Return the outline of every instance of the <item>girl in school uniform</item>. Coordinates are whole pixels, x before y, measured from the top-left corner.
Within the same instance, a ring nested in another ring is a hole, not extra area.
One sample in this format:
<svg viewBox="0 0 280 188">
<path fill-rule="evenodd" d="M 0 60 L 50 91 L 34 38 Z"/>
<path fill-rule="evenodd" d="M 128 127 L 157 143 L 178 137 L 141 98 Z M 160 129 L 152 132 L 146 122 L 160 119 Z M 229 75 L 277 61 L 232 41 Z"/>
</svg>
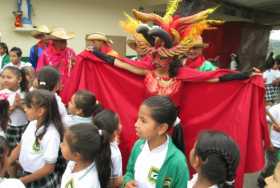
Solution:
<svg viewBox="0 0 280 188">
<path fill-rule="evenodd" d="M 58 104 L 59 112 L 62 118 L 62 119 L 67 115 L 67 111 L 65 106 L 61 98 L 57 93 L 60 89 L 60 73 L 54 68 L 50 66 L 44 66 L 39 72 L 37 76 L 37 88 L 40 89 L 44 89 L 53 92 L 56 98 L 56 100 Z"/>
<path fill-rule="evenodd" d="M 18 159 L 19 163 L 23 170 L 23 175 L 20 179 L 26 186 L 28 188 L 38 187 L 43 188 L 57 188 L 59 178 L 55 169 L 59 154 L 59 147 L 63 133 L 63 127 L 60 115 L 59 116 L 58 108 L 55 97 L 51 92 L 44 90 L 33 90 L 25 96 L 25 111 L 30 121 L 22 137 L 21 142 L 13 151 L 11 155 L 9 164 L 11 164 Z"/>
<path fill-rule="evenodd" d="M 178 112 L 176 107 L 169 97 L 165 96 L 154 96 L 145 100 L 140 107 L 136 124 L 135 122 L 136 133 L 140 138 L 134 145 L 129 160 L 124 178 L 123 186 L 126 188 L 160 188 L 164 187 L 173 188 L 186 188 L 189 177 L 189 173 L 184 154 L 174 144 L 180 145 L 184 144 L 176 141 L 179 137 L 174 136 L 182 135 L 180 131 L 182 131 L 179 123 L 174 127 Z M 173 139 L 167 134 L 170 128 L 173 128 Z"/>
<path fill-rule="evenodd" d="M 206 131 L 201 134 L 198 138 L 194 147 L 190 153 L 190 162 L 193 168 L 196 170 L 197 174 L 193 175 L 193 179 L 188 182 L 188 188 L 204 187 L 215 188 L 234 188 L 236 170 L 238 166 L 240 156 L 238 147 L 235 143 L 230 137 L 223 133 L 214 131 Z"/>
<path fill-rule="evenodd" d="M 117 114 L 110 110 L 105 109 L 94 116 L 93 120 L 93 124 L 99 129 L 107 131 L 107 133 L 109 133 L 111 139 L 110 146 L 111 151 L 112 169 L 112 175 L 111 179 L 112 185 L 111 187 L 120 187 L 122 182 L 122 158 L 121 153 L 118 146 L 119 134 L 120 134 L 121 126 L 119 122 L 119 119 Z"/>
<path fill-rule="evenodd" d="M 68 110 L 70 114 L 64 117 L 63 121 L 66 127 L 69 127 L 76 124 L 83 123 L 92 123 L 92 117 L 102 109 L 100 103 L 99 105 L 97 101 L 95 95 L 88 91 L 84 90 L 78 90 L 71 98 L 71 99 L 68 104 Z"/>
<path fill-rule="evenodd" d="M 6 172 L 7 162 L 9 152 L 9 148 L 8 144 L 6 140 L 3 136 L 0 136 L 0 187 L 3 188 L 25 188 L 24 184 L 19 180 L 18 179 L 6 178 L 5 179 Z"/>
<path fill-rule="evenodd" d="M 32 66 L 29 62 L 25 62 L 21 61 L 22 55 L 22 51 L 21 49 L 17 47 L 13 47 L 10 51 L 9 53 L 10 57 L 10 60 L 11 62 L 5 65 L 4 68 L 8 67 L 9 66 L 18 67 L 16 68 L 22 69 L 24 67 L 28 66 Z"/>
<path fill-rule="evenodd" d="M 61 146 L 62 153 L 64 158 L 69 161 L 66 169 L 62 177 L 61 188 L 104 188 L 108 187 L 110 179 L 111 173 L 111 161 L 110 140 L 110 136 L 103 130 L 98 129 L 91 124 L 77 124 L 66 129 L 64 137 L 63 142 Z"/>
<path fill-rule="evenodd" d="M 22 103 L 21 103 L 23 98 L 24 98 L 25 93 L 28 92 L 27 86 L 27 82 L 24 74 L 23 71 L 17 68 L 12 66 L 8 66 L 2 71 L 1 75 L 5 89 L 1 90 L 0 93 L 2 95 L 7 95 L 10 107 L 9 108 L 10 113 L 9 120 L 10 118 L 9 124 L 6 130 L 6 137 L 9 144 L 11 148 L 13 148 L 20 142 L 21 138 L 22 135 L 25 129 L 28 122 L 27 118 L 23 110 Z"/>
</svg>

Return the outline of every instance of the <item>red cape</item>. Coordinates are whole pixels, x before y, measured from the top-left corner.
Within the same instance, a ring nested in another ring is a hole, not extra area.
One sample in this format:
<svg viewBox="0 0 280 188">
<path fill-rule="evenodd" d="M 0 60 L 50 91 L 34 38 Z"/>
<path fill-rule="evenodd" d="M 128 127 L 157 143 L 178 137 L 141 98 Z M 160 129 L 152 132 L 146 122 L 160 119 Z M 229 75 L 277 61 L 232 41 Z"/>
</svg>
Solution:
<svg viewBox="0 0 280 188">
<path fill-rule="evenodd" d="M 237 187 L 242 187 L 243 175 L 246 172 L 254 172 L 263 168 L 264 162 L 264 154 L 263 143 L 269 144 L 268 129 L 265 118 L 264 97 L 264 84 L 261 77 L 254 77 L 248 80 L 219 83 L 213 83 L 201 82 L 210 78 L 214 78 L 229 72 L 230 71 L 221 69 L 213 72 L 199 72 L 195 70 L 183 67 L 177 77 L 185 81 L 180 92 L 181 92 L 178 104 L 180 107 L 180 117 L 183 123 L 183 127 L 185 136 L 186 150 L 189 152 L 192 147 L 199 132 L 203 130 L 218 130 L 227 133 L 238 143 L 241 153 L 241 162 L 238 170 Z M 79 60 L 74 69 L 71 81 L 68 85 L 68 94 L 63 96 L 64 100 L 68 101 L 74 92 L 80 89 L 87 89 L 95 93 L 97 98 L 104 106 L 113 110 L 119 114 L 123 127 L 120 146 L 125 164 L 128 159 L 130 151 L 136 139 L 134 124 L 136 120 L 139 106 L 145 98 L 144 78 L 104 63 L 94 56 L 87 52 L 84 52 L 79 55 Z"/>
</svg>

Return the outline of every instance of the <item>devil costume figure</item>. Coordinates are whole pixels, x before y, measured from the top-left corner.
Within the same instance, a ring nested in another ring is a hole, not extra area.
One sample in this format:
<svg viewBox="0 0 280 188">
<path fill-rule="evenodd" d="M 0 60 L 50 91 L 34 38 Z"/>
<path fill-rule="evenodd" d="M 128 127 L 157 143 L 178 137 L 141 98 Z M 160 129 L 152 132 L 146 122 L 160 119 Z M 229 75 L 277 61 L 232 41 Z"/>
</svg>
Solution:
<svg viewBox="0 0 280 188">
<path fill-rule="evenodd" d="M 97 98 L 104 106 L 113 110 L 119 114 L 123 127 L 120 146 L 125 164 L 136 139 L 134 126 L 139 106 L 146 97 L 153 95 L 166 95 L 171 97 L 180 109 L 180 117 L 183 127 L 187 154 L 192 147 L 199 132 L 206 129 L 216 130 L 224 132 L 231 136 L 238 143 L 241 154 L 241 160 L 236 180 L 236 187 L 242 187 L 244 173 L 257 171 L 263 168 L 264 160 L 263 140 L 267 144 L 269 143 L 267 125 L 265 119 L 264 98 L 264 86 L 262 78 L 249 73 L 239 73 L 224 69 L 218 69 L 208 62 L 201 56 L 191 60 L 186 58 L 192 48 L 203 44 L 200 36 L 204 30 L 219 22 L 206 19 L 215 9 L 209 9 L 187 17 L 173 16 L 180 0 L 174 0 L 169 3 L 164 17 L 153 14 L 148 14 L 133 10 L 134 19 L 127 15 L 128 19 L 122 23 L 123 28 L 133 36 L 136 43 L 147 55 L 136 61 L 118 56 L 113 57 L 101 51 L 94 50 L 80 57 L 73 71 L 71 84 L 67 85 L 68 91 L 63 100 L 68 101 L 74 92 L 79 89 L 87 89 L 95 93 Z M 148 25 L 144 23 L 153 23 L 154 25 Z"/>
</svg>

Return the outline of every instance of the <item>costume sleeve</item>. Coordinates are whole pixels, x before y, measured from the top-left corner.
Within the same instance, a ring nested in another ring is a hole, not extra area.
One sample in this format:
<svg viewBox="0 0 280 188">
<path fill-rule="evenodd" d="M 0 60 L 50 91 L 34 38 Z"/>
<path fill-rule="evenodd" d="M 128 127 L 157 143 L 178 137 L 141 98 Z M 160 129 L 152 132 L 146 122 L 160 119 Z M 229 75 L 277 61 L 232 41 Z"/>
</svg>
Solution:
<svg viewBox="0 0 280 188">
<path fill-rule="evenodd" d="M 40 71 L 44 66 L 48 65 L 48 62 L 47 62 L 45 53 L 43 52 L 40 56 L 38 60 L 37 67 L 36 66 L 36 71 Z"/>
<path fill-rule="evenodd" d="M 42 143 L 43 150 L 44 152 L 43 157 L 46 162 L 46 163 L 51 164 L 55 164 L 57 160 L 59 151 L 60 143 L 60 137 L 58 132 L 53 130 L 51 131 L 46 133 L 43 138 Z"/>
</svg>

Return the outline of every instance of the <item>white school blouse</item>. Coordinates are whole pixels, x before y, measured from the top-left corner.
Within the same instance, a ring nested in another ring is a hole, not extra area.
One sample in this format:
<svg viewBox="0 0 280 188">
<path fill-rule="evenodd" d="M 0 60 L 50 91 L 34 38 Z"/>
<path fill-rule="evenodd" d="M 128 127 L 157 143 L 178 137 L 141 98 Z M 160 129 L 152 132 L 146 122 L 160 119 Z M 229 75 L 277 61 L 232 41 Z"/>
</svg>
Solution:
<svg viewBox="0 0 280 188">
<path fill-rule="evenodd" d="M 137 188 L 155 188 L 156 183 L 159 172 L 166 158 L 168 148 L 168 144 L 170 139 L 168 136 L 167 139 L 165 143 L 152 150 L 151 151 L 148 145 L 148 142 L 146 141 L 141 152 L 137 158 L 136 160 L 135 167 L 135 180 L 137 184 Z"/>
<path fill-rule="evenodd" d="M 18 108 L 15 108 L 10 115 L 10 120 L 9 124 L 12 126 L 22 126 L 27 124 L 28 122 L 27 117 L 25 113 L 22 109 Z M 16 94 L 20 94 L 19 95 L 22 100 L 24 97 L 24 93 L 19 90 L 15 91 L 12 91 L 8 89 L 4 89 L 0 91 L 1 96 L 2 95 L 7 95 L 8 97 L 8 101 L 10 106 L 14 104 L 15 100 Z"/>
<path fill-rule="evenodd" d="M 64 115 L 63 122 L 65 126 L 66 127 L 70 127 L 76 124 L 85 123 L 92 123 L 92 117 L 85 117 L 74 115 L 66 115 L 65 117 Z"/>
<path fill-rule="evenodd" d="M 19 180 L 18 179 L 6 178 L 0 178 L 0 188 L 25 188 L 24 184 Z"/>
<path fill-rule="evenodd" d="M 112 166 L 112 176 L 114 177 L 118 176 L 122 176 L 122 158 L 121 153 L 119 149 L 118 144 L 116 141 L 110 143 L 111 154 Z"/>
<path fill-rule="evenodd" d="M 40 141 L 39 140 L 40 145 L 36 147 L 35 140 L 35 132 L 37 129 L 37 121 L 36 120 L 30 122 L 22 136 L 21 143 L 21 148 L 19 158 L 19 162 L 24 171 L 31 173 L 35 172 L 41 168 L 46 164 L 55 164 L 57 160 L 60 144 L 60 137 L 59 133 L 56 129 L 53 124 L 49 125 L 46 132 Z"/>
<path fill-rule="evenodd" d="M 73 170 L 75 166 L 75 162 L 73 161 L 69 161 L 67 165 L 66 169 L 62 177 L 61 186 L 61 188 L 101 188 L 98 177 L 98 175 L 95 163 L 93 163 L 86 168 L 78 172 L 73 172 Z"/>
<path fill-rule="evenodd" d="M 192 179 L 188 181 L 188 186 L 186 187 L 191 188 L 196 184 L 194 183 L 196 183 L 198 178 L 198 174 L 194 174 Z M 213 185 L 208 188 L 218 188 L 218 186 L 217 185 Z"/>
</svg>

